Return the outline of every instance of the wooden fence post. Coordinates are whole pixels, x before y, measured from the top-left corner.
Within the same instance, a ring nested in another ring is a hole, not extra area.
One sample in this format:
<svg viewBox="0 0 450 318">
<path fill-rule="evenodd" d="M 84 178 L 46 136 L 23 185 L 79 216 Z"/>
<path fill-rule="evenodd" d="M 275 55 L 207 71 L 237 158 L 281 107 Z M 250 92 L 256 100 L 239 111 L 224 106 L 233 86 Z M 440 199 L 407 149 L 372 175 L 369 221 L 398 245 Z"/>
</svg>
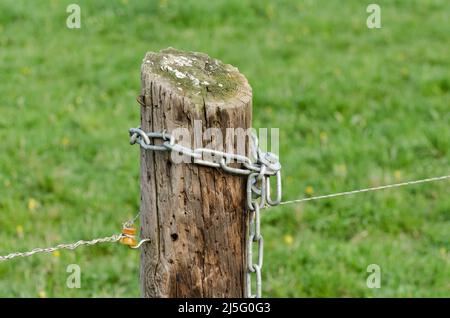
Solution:
<svg viewBox="0 0 450 318">
<path fill-rule="evenodd" d="M 172 164 L 169 152 L 148 151 L 141 149 L 141 236 L 152 240 L 142 246 L 140 277 L 142 297 L 244 297 L 246 219 L 245 214 L 245 176 L 234 176 L 216 169 L 188 163 Z M 195 121 L 201 120 L 202 133 L 208 128 L 219 128 L 225 138 L 226 128 L 250 128 L 252 117 L 252 92 L 246 78 L 235 68 L 201 53 L 185 52 L 167 48 L 157 53 L 147 53 L 143 61 L 141 72 L 142 86 L 141 128 L 145 131 L 172 131 L 177 128 L 186 128 L 193 135 Z"/>
</svg>

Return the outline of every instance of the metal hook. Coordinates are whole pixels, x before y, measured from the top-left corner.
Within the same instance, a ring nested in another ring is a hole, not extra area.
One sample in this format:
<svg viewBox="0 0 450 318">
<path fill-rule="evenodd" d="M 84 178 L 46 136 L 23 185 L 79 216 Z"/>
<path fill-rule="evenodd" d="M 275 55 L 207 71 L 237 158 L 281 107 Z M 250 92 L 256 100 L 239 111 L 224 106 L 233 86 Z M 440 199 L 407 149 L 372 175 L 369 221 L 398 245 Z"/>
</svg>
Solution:
<svg viewBox="0 0 450 318">
<path fill-rule="evenodd" d="M 137 101 L 141 106 L 146 107 L 145 100 L 145 95 L 138 95 L 136 98 Z"/>
<path fill-rule="evenodd" d="M 276 175 L 276 200 L 272 200 L 271 196 L 270 185 L 270 177 L 266 177 L 267 182 L 266 187 L 266 200 L 269 205 L 273 206 L 278 205 L 281 201 L 282 191 L 281 176 L 281 172 L 277 170 Z"/>
<path fill-rule="evenodd" d="M 151 240 L 149 239 L 145 238 L 147 239 L 143 239 L 135 246 L 129 247 L 133 249 L 138 249 L 143 243 L 148 242 Z"/>
</svg>

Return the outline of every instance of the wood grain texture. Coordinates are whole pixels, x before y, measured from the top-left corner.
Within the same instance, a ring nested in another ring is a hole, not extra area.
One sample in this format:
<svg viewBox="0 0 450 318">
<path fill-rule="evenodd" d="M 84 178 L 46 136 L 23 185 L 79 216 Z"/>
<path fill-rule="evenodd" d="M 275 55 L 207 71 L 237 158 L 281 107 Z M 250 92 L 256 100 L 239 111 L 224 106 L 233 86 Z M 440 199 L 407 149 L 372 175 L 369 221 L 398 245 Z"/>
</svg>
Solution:
<svg viewBox="0 0 450 318">
<path fill-rule="evenodd" d="M 151 242 L 142 246 L 140 278 L 142 297 L 244 297 L 245 255 L 245 177 L 230 175 L 219 170 L 187 163 L 176 164 L 171 162 L 169 152 L 157 152 L 141 150 L 141 236 L 150 238 Z M 235 68 L 200 53 L 185 52 L 170 49 L 155 53 L 147 53 L 142 65 L 142 93 L 146 105 L 141 107 L 141 127 L 146 131 L 171 131 L 182 126 L 192 132 L 194 127 L 194 120 L 200 120 L 204 129 L 213 127 L 221 129 L 225 137 L 225 129 L 229 127 L 240 127 L 245 129 L 251 127 L 252 93 L 245 77 Z"/>
</svg>

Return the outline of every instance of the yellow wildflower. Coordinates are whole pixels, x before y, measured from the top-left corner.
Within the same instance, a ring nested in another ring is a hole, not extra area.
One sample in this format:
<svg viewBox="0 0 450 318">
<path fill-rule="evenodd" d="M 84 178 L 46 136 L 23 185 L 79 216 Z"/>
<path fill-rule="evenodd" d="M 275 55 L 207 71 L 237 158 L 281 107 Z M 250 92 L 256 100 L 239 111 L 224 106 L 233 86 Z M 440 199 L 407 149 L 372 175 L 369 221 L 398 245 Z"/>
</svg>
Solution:
<svg viewBox="0 0 450 318">
<path fill-rule="evenodd" d="M 288 234 L 286 235 L 284 235 L 283 239 L 285 244 L 289 246 L 291 246 L 293 244 L 294 240 L 293 236 Z"/>
<path fill-rule="evenodd" d="M 36 210 L 39 206 L 40 205 L 38 201 L 37 200 L 33 198 L 29 198 L 28 203 L 28 208 L 31 212 L 32 211 Z"/>
<path fill-rule="evenodd" d="M 305 192 L 307 195 L 311 195 L 314 194 L 314 188 L 311 186 L 307 186 L 305 190 Z"/>
</svg>

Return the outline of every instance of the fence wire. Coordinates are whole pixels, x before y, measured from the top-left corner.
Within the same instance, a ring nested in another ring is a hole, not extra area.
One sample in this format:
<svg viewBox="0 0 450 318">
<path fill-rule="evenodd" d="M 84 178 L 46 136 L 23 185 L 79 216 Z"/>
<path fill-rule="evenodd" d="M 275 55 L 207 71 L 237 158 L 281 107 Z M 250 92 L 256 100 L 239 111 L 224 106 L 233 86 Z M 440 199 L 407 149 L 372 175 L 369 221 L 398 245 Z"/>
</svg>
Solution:
<svg viewBox="0 0 450 318">
<path fill-rule="evenodd" d="M 53 247 L 41 248 L 35 248 L 29 251 L 25 252 L 14 252 L 4 256 L 0 256 L 0 261 L 10 260 L 17 257 L 28 257 L 34 255 L 38 253 L 51 253 L 58 250 L 63 249 L 73 250 L 81 246 L 90 246 L 102 243 L 113 243 L 119 241 L 123 235 L 112 235 L 108 237 L 98 238 L 86 241 L 87 240 L 80 240 L 76 242 L 72 243 L 59 244 Z"/>
<path fill-rule="evenodd" d="M 368 192 L 376 191 L 413 185 L 426 183 L 446 180 L 450 179 L 450 175 L 445 175 L 447 176 L 442 176 L 423 179 L 399 183 L 385 185 L 355 190 L 324 195 L 318 196 L 309 197 L 285 201 L 280 202 L 280 205 L 284 205 L 296 203 L 300 203 L 308 201 L 327 199 L 343 196 L 347 196 L 357 194 Z"/>
<path fill-rule="evenodd" d="M 329 199 L 337 197 L 353 195 L 363 193 L 408 186 L 433 182 L 448 180 L 450 179 L 450 175 L 443 175 L 445 176 L 434 177 L 410 181 L 367 188 L 318 196 L 289 200 L 280 202 L 280 205 L 285 205 L 325 199 Z M 50 253 L 60 249 L 67 249 L 72 250 L 82 246 L 91 246 L 102 243 L 113 243 L 118 241 L 122 238 L 122 234 L 115 234 L 108 237 L 98 238 L 87 241 L 84 240 L 80 240 L 74 243 L 64 244 L 60 244 L 53 247 L 41 248 L 36 248 L 26 252 L 14 252 L 0 257 L 0 262 L 10 260 L 17 257 L 27 257 L 39 253 Z M 143 238 L 135 248 L 139 248 L 143 243 L 150 240 Z M 139 214 L 134 217 L 134 218 L 124 224 L 134 223 Z M 264 207 L 268 208 L 269 206 Z"/>
<path fill-rule="evenodd" d="M 64 243 L 51 247 L 42 248 L 38 247 L 26 252 L 13 252 L 3 256 L 0 256 L 0 262 L 10 260 L 19 257 L 27 257 L 32 256 L 39 253 L 51 253 L 63 249 L 73 250 L 79 247 L 84 246 L 91 246 L 103 243 L 115 243 L 126 237 L 130 237 L 131 236 L 120 232 L 120 234 L 114 234 L 110 236 L 106 237 L 96 238 L 89 240 L 80 240 L 73 243 Z M 123 223 L 123 227 L 128 227 L 133 225 L 141 213 L 139 211 L 132 219 L 128 220 Z M 130 247 L 136 249 L 140 247 L 144 243 L 150 240 L 148 239 L 143 239 L 135 246 Z"/>
</svg>

